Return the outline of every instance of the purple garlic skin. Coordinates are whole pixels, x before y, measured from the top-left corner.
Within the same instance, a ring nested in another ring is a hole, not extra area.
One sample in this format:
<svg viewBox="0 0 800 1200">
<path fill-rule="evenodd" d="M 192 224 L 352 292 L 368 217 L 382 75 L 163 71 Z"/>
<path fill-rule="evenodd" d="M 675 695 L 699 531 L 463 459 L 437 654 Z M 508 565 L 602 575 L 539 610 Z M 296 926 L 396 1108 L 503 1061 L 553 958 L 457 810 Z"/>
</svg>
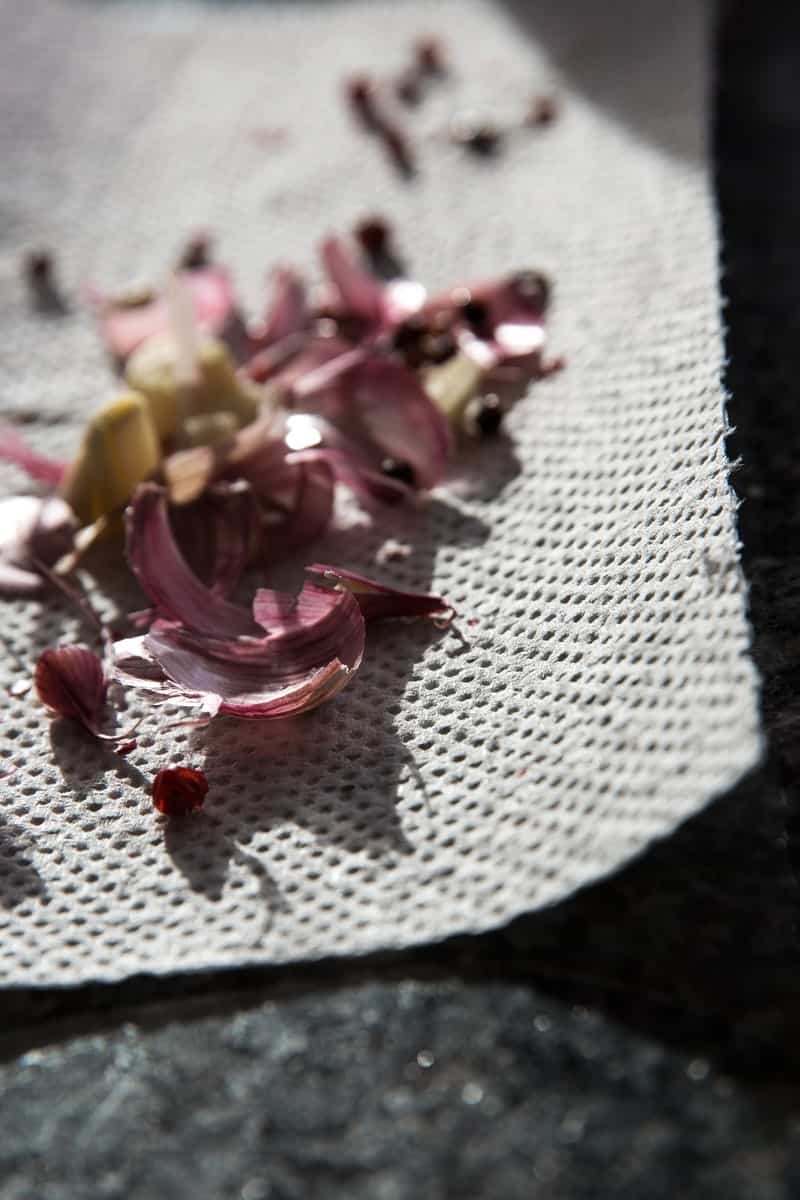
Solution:
<svg viewBox="0 0 800 1200">
<path fill-rule="evenodd" d="M 70 506 L 59 497 L 11 496 L 0 500 L 0 595 L 9 596 L 34 595 L 40 591 L 45 581 L 36 568 L 37 561 L 50 567 L 72 548 L 77 521 Z"/>
</svg>

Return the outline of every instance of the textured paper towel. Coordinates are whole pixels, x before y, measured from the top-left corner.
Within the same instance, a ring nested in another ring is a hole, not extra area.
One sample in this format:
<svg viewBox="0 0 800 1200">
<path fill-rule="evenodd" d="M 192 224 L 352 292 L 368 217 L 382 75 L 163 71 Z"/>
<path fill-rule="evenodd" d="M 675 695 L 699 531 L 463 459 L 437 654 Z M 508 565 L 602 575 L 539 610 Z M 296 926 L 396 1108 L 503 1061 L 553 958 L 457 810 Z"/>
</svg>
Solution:
<svg viewBox="0 0 800 1200">
<path fill-rule="evenodd" d="M 3 759 L 17 772 L 4 782 L 0 823 L 0 951 L 5 982 L 59 982 L 369 950 L 485 927 L 560 897 L 617 866 L 731 784 L 758 756 L 755 697 L 724 452 L 715 232 L 707 159 L 707 12 L 699 5 L 609 5 L 571 4 L 391 3 L 212 6 L 3 0 L 0 50 L 3 103 L 1 204 L 2 406 L 41 448 L 70 452 L 85 414 L 110 395 L 110 377 L 89 318 L 78 306 L 63 320 L 28 315 L 18 280 L 19 247 L 41 239 L 57 247 L 60 276 L 75 293 L 85 279 L 114 284 L 160 270 L 194 226 L 212 227 L 250 305 L 258 303 L 265 266 L 281 259 L 312 269 L 315 239 L 376 208 L 391 214 L 413 271 L 432 287 L 530 265 L 551 270 L 558 286 L 551 343 L 569 359 L 565 373 L 532 389 L 508 421 L 508 439 L 478 447 L 417 519 L 400 514 L 313 553 L 369 569 L 386 536 L 413 546 L 409 559 L 382 568 L 396 582 L 443 592 L 460 610 L 465 639 L 412 625 L 371 631 L 366 662 L 351 688 L 316 715 L 284 724 L 216 722 L 201 736 L 151 714 L 130 765 L 47 717 L 32 698 L 3 693 Z M 402 64 L 410 38 L 431 28 L 444 34 L 457 71 L 409 120 L 420 152 L 421 178 L 410 185 L 397 179 L 372 142 L 354 127 L 340 99 L 342 73 L 363 68 L 390 72 Z M 516 131 L 496 162 L 475 161 L 446 141 L 453 111 L 471 105 L 518 122 L 532 92 L 554 86 L 561 97 L 561 118 L 544 132 Z M 5 685 L 24 675 L 44 644 L 82 636 L 77 620 L 62 607 L 18 602 L 2 608 Z M 153 812 L 142 778 L 175 759 L 205 766 L 212 785 L 207 809 L 184 827 L 170 828 Z M 102 582 L 108 612 L 140 601 L 120 573 Z M 0 479 L 7 492 L 22 482 L 9 468 Z"/>
</svg>

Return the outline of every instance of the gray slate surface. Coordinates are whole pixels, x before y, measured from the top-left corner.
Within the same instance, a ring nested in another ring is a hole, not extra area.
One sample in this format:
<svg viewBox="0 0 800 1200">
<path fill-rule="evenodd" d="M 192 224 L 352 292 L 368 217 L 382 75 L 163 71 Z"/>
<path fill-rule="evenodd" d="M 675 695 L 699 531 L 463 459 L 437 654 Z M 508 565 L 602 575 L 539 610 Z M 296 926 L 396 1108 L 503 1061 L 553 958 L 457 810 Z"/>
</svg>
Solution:
<svg viewBox="0 0 800 1200">
<path fill-rule="evenodd" d="M 66 1200 L 79 1196 L 145 1200 L 177 1197 L 306 1200 L 310 1197 L 346 1197 L 350 1200 L 438 1200 L 445 1197 L 562 1198 L 720 1196 L 763 1200 L 785 1194 L 762 1175 L 764 1163 L 787 1157 L 780 1147 L 787 1125 L 699 1059 L 671 1054 L 652 1042 L 631 1036 L 585 1008 L 568 1009 L 519 987 L 404 983 L 393 987 L 379 984 L 264 1004 L 228 1019 L 179 1020 L 146 1035 L 134 1027 L 29 1054 L 0 1076 L 7 1114 L 0 1139 L 0 1161 L 8 1176 L 4 1194 L 23 1200 Z M 800 1184 L 800 1159 L 790 1167 Z"/>
</svg>

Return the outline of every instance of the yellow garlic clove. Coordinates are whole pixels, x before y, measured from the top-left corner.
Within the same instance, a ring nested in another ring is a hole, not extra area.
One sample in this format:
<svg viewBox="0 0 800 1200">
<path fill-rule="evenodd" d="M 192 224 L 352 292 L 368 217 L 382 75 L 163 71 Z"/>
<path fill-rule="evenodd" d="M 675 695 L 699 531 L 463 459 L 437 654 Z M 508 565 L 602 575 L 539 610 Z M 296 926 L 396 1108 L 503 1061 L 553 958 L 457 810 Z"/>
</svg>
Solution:
<svg viewBox="0 0 800 1200">
<path fill-rule="evenodd" d="M 177 352 L 173 339 L 165 335 L 149 339 L 129 357 L 125 372 L 127 382 L 147 398 L 160 439 L 164 441 L 181 436 L 186 417 L 225 411 L 235 415 L 237 428 L 255 419 L 261 398 L 258 389 L 237 375 L 234 364 L 225 346 L 214 338 L 204 338 L 200 343 L 197 354 L 197 380 L 190 384 L 180 384 L 176 378 Z"/>
<path fill-rule="evenodd" d="M 130 387 L 142 394 L 147 401 L 159 438 L 163 441 L 173 437 L 177 429 L 179 406 L 178 388 L 175 381 L 175 349 L 171 337 L 157 336 L 148 339 L 130 355 L 125 368 L 125 378 Z"/>
<path fill-rule="evenodd" d="M 129 500 L 136 486 L 153 475 L 159 467 L 161 460 L 160 446 L 148 404 L 140 394 L 130 390 L 95 414 L 86 430 L 81 448 L 61 488 L 61 494 L 85 526 L 99 518 L 119 511 Z"/>
<path fill-rule="evenodd" d="M 200 345 L 198 356 L 200 383 L 194 391 L 190 405 L 192 415 L 225 411 L 235 414 L 240 427 L 250 423 L 258 415 L 261 399 L 261 393 L 259 388 L 237 374 L 233 360 L 224 344 L 214 339 L 205 339 Z"/>
<path fill-rule="evenodd" d="M 429 368 L 424 375 L 424 387 L 429 397 L 449 420 L 455 429 L 461 428 L 465 411 L 469 403 L 476 395 L 484 375 L 484 369 L 475 359 L 463 352 L 459 352 L 443 363 Z"/>
<path fill-rule="evenodd" d="M 187 447 L 214 446 L 232 437 L 239 430 L 239 423 L 235 413 L 226 410 L 200 414 L 186 418 L 184 424 L 184 437 Z"/>
</svg>

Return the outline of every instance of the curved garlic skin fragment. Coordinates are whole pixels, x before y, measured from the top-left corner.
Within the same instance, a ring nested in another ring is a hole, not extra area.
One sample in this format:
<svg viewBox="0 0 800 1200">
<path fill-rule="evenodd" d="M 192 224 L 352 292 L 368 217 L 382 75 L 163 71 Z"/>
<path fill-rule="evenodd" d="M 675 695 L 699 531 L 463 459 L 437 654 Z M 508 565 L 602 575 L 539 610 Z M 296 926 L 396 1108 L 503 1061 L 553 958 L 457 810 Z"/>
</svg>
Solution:
<svg viewBox="0 0 800 1200">
<path fill-rule="evenodd" d="M 156 428 L 151 416 L 150 408 L 143 396 L 135 391 L 128 391 L 96 413 L 89 423 L 78 455 L 71 466 L 60 491 L 83 525 L 89 525 L 104 516 L 116 513 L 128 502 L 138 484 L 151 477 L 160 468 L 161 451 Z"/>
<path fill-rule="evenodd" d="M 42 454 L 30 447 L 13 425 L 0 421 L 0 460 L 9 462 L 20 468 L 32 479 L 50 488 L 57 487 L 62 483 L 69 466 L 69 462 Z"/>
<path fill-rule="evenodd" d="M 381 327 L 384 315 L 383 290 L 381 286 L 350 251 L 343 239 L 331 236 L 322 241 L 320 255 L 325 272 L 335 291 L 342 310 L 358 317 L 371 329 Z"/>
<path fill-rule="evenodd" d="M 36 561 L 49 567 L 71 550 L 77 526 L 75 515 L 69 505 L 60 496 L 43 497 L 24 495 L 6 497 L 0 500 L 0 595 L 9 596 L 33 595 L 40 591 L 44 581 L 36 566 Z"/>
<path fill-rule="evenodd" d="M 113 643 L 111 674 L 120 682 L 141 688 L 158 697 L 184 700 L 210 717 L 218 713 L 253 719 L 275 719 L 306 712 L 332 698 L 352 679 L 363 658 L 366 623 L 353 593 L 307 581 L 297 597 L 267 589 L 256 591 L 251 611 L 221 598 L 195 576 L 176 545 L 168 517 L 165 490 L 148 484 L 139 490 L 127 515 L 127 554 L 135 574 L 161 616 L 145 636 Z"/>
<path fill-rule="evenodd" d="M 112 296 L 92 287 L 88 297 L 98 313 L 101 335 L 106 347 L 118 365 L 123 365 L 134 351 L 148 340 L 170 331 L 170 314 L 166 294 L 152 289 L 139 289 L 139 293 Z M 236 319 L 236 307 L 229 275 L 223 268 L 212 266 L 178 271 L 177 278 L 189 294 L 194 321 L 199 329 L 212 335 L 224 336 Z"/>
<path fill-rule="evenodd" d="M 102 728 L 106 704 L 107 683 L 102 660 L 85 645 L 71 645 L 45 649 L 38 660 L 34 676 L 34 685 L 38 698 L 53 713 L 79 722 L 95 734 Z"/>
<path fill-rule="evenodd" d="M 310 322 L 310 313 L 307 302 L 305 285 L 300 275 L 291 268 L 279 267 L 272 274 L 272 296 L 264 318 L 263 325 L 255 339 L 259 349 L 273 345 L 289 337 L 300 334 L 308 330 Z"/>
<path fill-rule="evenodd" d="M 452 616 L 454 609 L 444 598 L 437 595 L 399 589 L 345 568 L 327 564 L 314 563 L 305 568 L 313 580 L 318 577 L 322 585 L 337 590 L 346 590 L 354 595 L 365 620 L 400 618 L 431 617 L 441 619 L 448 614 Z"/>
</svg>

